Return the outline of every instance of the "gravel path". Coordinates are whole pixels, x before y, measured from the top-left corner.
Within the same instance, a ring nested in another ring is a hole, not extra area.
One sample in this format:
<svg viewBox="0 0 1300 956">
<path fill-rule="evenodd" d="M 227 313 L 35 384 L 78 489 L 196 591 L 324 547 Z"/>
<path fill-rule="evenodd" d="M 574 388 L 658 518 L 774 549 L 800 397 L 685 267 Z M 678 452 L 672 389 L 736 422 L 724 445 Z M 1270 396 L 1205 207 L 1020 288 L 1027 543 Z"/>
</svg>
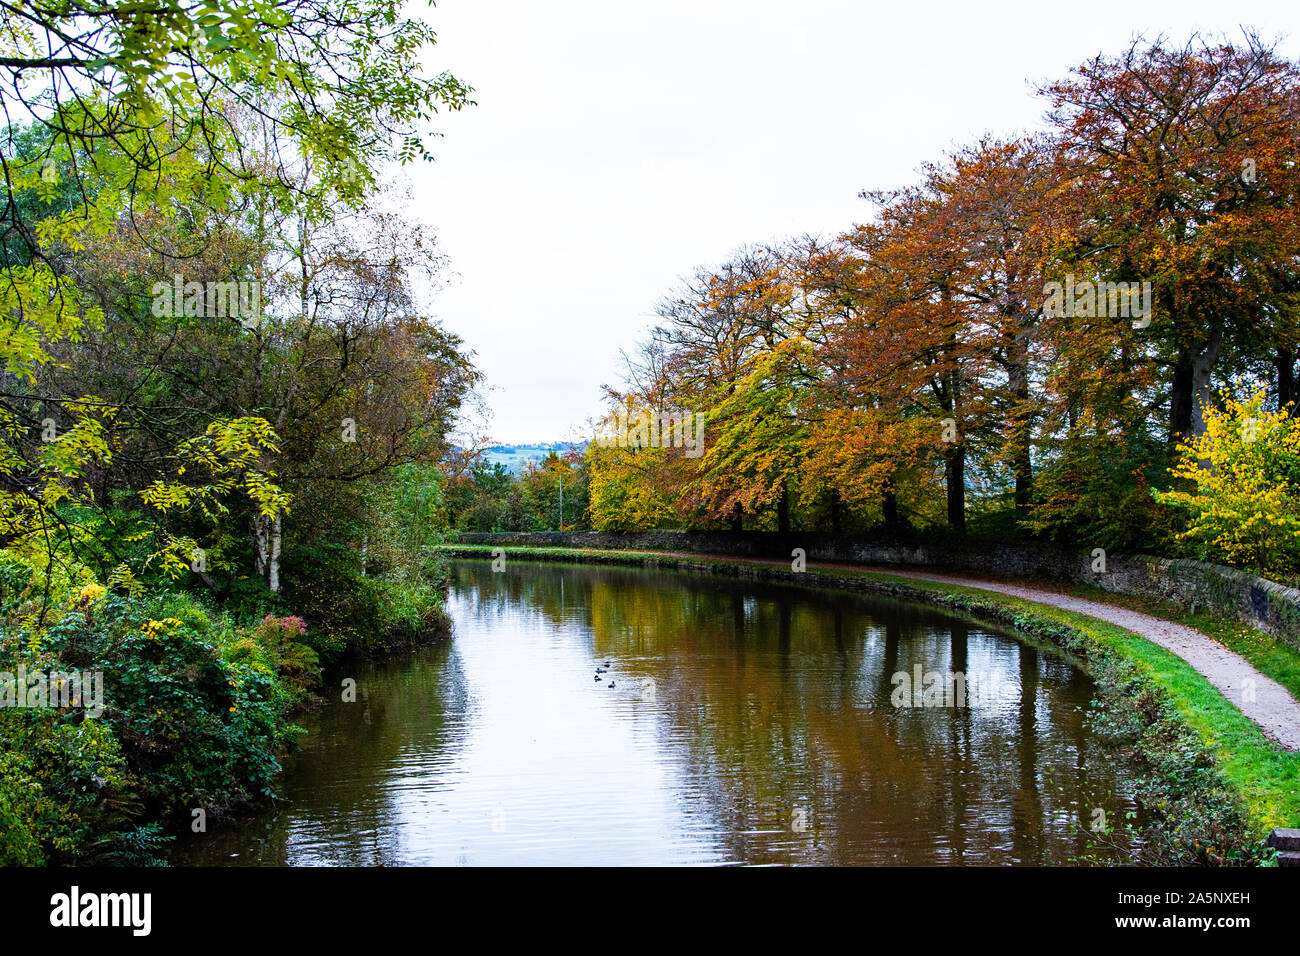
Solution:
<svg viewBox="0 0 1300 956">
<path fill-rule="evenodd" d="M 1078 613 L 1125 628 L 1181 657 L 1221 692 L 1225 698 L 1259 726 L 1267 737 L 1288 750 L 1300 750 L 1300 704 L 1284 687 L 1255 669 L 1246 659 L 1192 628 L 1127 609 L 1039 588 L 948 574 L 885 567 L 809 561 L 808 567 L 847 569 L 950 584 L 991 591 Z M 674 553 L 665 556 L 737 561 L 736 556 L 692 553 Z M 751 563 L 781 565 L 789 562 L 740 558 Z"/>
<path fill-rule="evenodd" d="M 1246 659 L 1192 628 L 1128 609 L 1033 587 L 927 572 L 902 571 L 892 568 L 869 567 L 862 570 L 939 582 L 992 591 L 1078 613 L 1125 628 L 1181 657 L 1218 689 L 1228 700 L 1261 728 L 1267 737 L 1289 750 L 1300 750 L 1300 704 L 1284 687 L 1255 669 Z"/>
</svg>

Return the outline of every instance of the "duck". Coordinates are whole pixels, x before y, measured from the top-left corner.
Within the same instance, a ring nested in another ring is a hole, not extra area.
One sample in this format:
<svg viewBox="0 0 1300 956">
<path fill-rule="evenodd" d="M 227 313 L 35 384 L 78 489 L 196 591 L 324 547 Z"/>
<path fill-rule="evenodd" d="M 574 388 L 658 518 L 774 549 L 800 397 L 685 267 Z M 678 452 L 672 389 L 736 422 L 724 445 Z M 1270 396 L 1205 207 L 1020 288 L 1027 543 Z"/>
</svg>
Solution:
<svg viewBox="0 0 1300 956">
<path fill-rule="evenodd" d="M 615 686 L 615 682 L 611 681 L 608 686 L 612 690 Z"/>
<path fill-rule="evenodd" d="M 594 677 L 594 681 L 598 682 L 601 680 L 601 676 L 598 672 Z"/>
</svg>

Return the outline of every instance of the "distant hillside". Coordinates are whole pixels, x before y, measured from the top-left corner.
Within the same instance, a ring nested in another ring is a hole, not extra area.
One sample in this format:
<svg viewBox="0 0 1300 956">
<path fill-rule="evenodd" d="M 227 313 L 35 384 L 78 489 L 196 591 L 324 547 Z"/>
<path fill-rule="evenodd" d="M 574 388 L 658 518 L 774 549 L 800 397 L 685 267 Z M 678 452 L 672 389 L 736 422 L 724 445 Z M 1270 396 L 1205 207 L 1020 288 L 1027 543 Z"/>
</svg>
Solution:
<svg viewBox="0 0 1300 956">
<path fill-rule="evenodd" d="M 481 457 L 490 464 L 501 463 L 511 474 L 518 474 L 524 471 L 529 462 L 539 462 L 552 452 L 563 454 L 571 450 L 581 451 L 586 443 L 578 444 L 562 442 L 558 443 L 527 445 L 498 445 L 487 449 Z"/>
</svg>

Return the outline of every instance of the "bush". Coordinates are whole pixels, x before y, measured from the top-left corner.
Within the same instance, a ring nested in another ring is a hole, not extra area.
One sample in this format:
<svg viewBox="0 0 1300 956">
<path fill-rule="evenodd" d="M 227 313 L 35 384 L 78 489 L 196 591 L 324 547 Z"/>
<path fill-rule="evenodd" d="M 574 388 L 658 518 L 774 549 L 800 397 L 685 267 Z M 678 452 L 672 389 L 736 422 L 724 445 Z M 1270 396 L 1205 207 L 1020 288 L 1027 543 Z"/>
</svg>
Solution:
<svg viewBox="0 0 1300 956">
<path fill-rule="evenodd" d="M 25 662 L 29 670 L 74 669 L 103 672 L 104 710 L 97 720 L 84 710 L 0 710 L 0 863 L 107 862 L 134 864 L 155 861 L 163 839 L 160 823 L 187 821 L 193 807 L 217 816 L 246 801 L 271 796 L 281 754 L 301 733 L 289 718 L 317 673 L 316 655 L 301 643 L 304 625 L 300 619 L 268 617 L 254 627 L 240 627 L 187 593 L 167 592 L 143 599 L 106 594 L 77 613 L 68 613 L 41 634 L 16 629 L 0 633 L 4 659 Z"/>
<path fill-rule="evenodd" d="M 349 649 L 360 646 L 364 642 L 367 628 L 378 616 L 374 593 L 362 586 L 364 581 L 359 556 L 355 550 L 339 545 L 326 545 L 318 547 L 299 547 L 288 550 L 283 563 L 284 598 L 311 626 L 304 642 L 327 664 L 339 659 Z"/>
<path fill-rule="evenodd" d="M 390 581 L 382 579 L 367 579 L 366 586 L 372 595 L 376 610 L 376 627 L 365 643 L 365 649 L 376 652 L 385 651 L 426 641 L 432 636 L 446 633 L 450 627 L 450 621 L 443 607 L 441 590 L 429 582 Z"/>
<path fill-rule="evenodd" d="M 284 562 L 286 601 L 298 610 L 311 627 L 303 640 L 327 665 L 349 653 L 376 654 L 426 641 L 446 632 L 449 622 L 442 605 L 443 592 L 441 567 L 432 564 L 418 568 L 395 567 L 377 576 L 363 576 L 358 554 L 352 549 L 334 545 L 293 550 Z"/>
<path fill-rule="evenodd" d="M 1205 433 L 1180 447 L 1180 457 L 1171 472 L 1196 489 L 1155 493 L 1158 500 L 1188 514 L 1188 527 L 1177 537 L 1190 546 L 1197 557 L 1256 569 L 1265 574 L 1300 571 L 1300 421 L 1283 410 L 1267 414 L 1263 409 L 1265 393 L 1261 388 L 1243 403 L 1225 394 L 1224 408 L 1207 411 Z"/>
<path fill-rule="evenodd" d="M 110 727 L 91 718 L 75 723 L 46 712 L 19 710 L 0 711 L 0 865 L 38 866 L 53 861 L 75 861 L 84 856 L 82 850 L 97 832 L 112 831 L 129 801 L 124 793 L 130 782 L 123 757 Z M 111 849 L 112 840 L 105 842 L 103 849 Z"/>
</svg>

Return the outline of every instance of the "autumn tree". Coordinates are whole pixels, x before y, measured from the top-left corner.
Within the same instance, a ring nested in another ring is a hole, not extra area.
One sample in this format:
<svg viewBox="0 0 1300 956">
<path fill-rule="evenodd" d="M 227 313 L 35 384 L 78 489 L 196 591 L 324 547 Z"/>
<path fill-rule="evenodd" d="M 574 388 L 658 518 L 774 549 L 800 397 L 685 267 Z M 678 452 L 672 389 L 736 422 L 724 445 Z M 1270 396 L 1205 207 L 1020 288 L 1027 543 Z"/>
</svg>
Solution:
<svg viewBox="0 0 1300 956">
<path fill-rule="evenodd" d="M 1300 165 L 1294 128 L 1297 67 L 1249 32 L 1239 42 L 1192 39 L 1185 44 L 1136 41 L 1118 57 L 1099 56 L 1077 68 L 1068 79 L 1047 86 L 1063 171 L 1087 194 L 1089 208 L 1077 231 L 1072 259 L 1089 274 L 1120 281 L 1149 281 L 1153 284 L 1154 318 L 1138 337 L 1158 371 L 1169 442 L 1193 437 L 1201 433 L 1215 380 L 1225 361 L 1240 363 L 1256 349 L 1280 358 L 1279 381 L 1291 383 L 1296 345 L 1293 310 L 1285 298 L 1296 289 L 1296 252 L 1300 229 L 1296 200 Z"/>
</svg>

